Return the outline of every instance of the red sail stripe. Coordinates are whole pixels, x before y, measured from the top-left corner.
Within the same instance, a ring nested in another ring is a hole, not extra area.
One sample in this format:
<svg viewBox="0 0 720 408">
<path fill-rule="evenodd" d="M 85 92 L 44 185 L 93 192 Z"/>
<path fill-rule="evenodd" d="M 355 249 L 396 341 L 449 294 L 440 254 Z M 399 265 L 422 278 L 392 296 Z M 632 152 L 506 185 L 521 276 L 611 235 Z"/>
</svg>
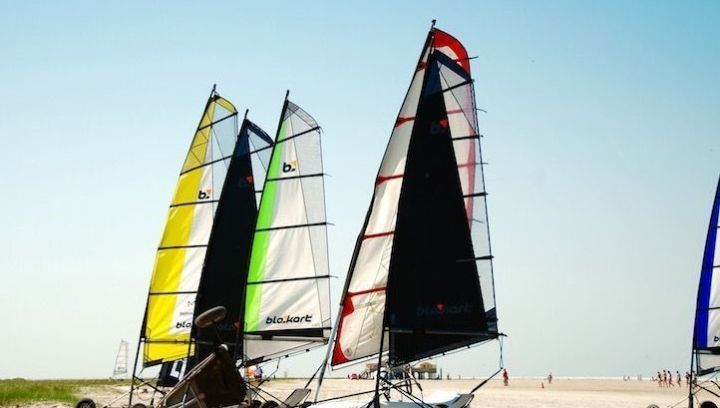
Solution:
<svg viewBox="0 0 720 408">
<path fill-rule="evenodd" d="M 401 178 L 405 175 L 403 174 L 395 174 L 397 175 L 383 176 L 379 176 L 376 180 L 375 186 L 377 186 L 389 180 L 400 178 Z"/>
<path fill-rule="evenodd" d="M 394 231 L 390 231 L 386 232 L 378 233 L 374 234 L 370 234 L 364 235 L 362 239 L 364 240 L 367 239 L 375 238 L 387 236 L 394 234 Z"/>
<path fill-rule="evenodd" d="M 395 127 L 397 127 L 407 122 L 409 122 L 415 120 L 415 116 L 410 116 L 412 117 L 398 117 L 395 124 Z"/>
</svg>

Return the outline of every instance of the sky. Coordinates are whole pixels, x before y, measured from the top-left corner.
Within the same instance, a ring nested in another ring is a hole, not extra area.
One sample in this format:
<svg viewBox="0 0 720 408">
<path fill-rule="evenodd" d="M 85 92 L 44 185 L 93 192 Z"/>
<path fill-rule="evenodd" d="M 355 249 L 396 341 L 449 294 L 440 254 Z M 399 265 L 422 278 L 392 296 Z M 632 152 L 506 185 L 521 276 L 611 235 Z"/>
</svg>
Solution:
<svg viewBox="0 0 720 408">
<path fill-rule="evenodd" d="M 136 343 L 153 261 L 177 175 L 212 85 L 272 135 L 286 91 L 322 125 L 327 191 L 331 264 L 335 305 L 371 195 L 374 178 L 431 20 L 463 41 L 471 56 L 478 106 L 488 112 L 480 116 L 486 175 L 500 329 L 505 333 L 504 361 L 512 375 L 600 376 L 649 375 L 660 369 L 688 369 L 693 310 L 709 213 L 720 168 L 720 34 L 718 2 L 592 1 L 519 2 L 513 1 L 279 2 L 168 1 L 74 2 L 4 2 L 0 4 L 0 189 L 6 198 L 0 201 L 0 378 L 80 378 L 110 376 L 120 338 Z M 490 344 L 437 360 L 447 374 L 482 376 L 497 368 L 497 345 Z M 322 350 L 283 363 L 278 372 L 306 376 L 321 362 Z"/>
</svg>

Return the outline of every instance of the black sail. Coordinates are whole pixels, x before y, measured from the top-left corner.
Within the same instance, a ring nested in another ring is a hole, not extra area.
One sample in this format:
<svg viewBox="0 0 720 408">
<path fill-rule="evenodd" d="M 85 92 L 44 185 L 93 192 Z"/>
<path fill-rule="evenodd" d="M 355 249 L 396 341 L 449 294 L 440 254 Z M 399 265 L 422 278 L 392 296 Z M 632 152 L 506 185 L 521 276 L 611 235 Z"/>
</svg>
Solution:
<svg viewBox="0 0 720 408">
<path fill-rule="evenodd" d="M 447 112 L 440 77 L 440 64 L 458 64 L 435 50 L 428 59 L 428 71 L 424 82 L 409 146 L 403 184 L 400 196 L 387 292 L 386 326 L 389 331 L 389 363 L 394 366 L 401 365 L 466 345 L 497 337 L 489 333 L 473 246 Z"/>
<path fill-rule="evenodd" d="M 215 306 L 224 306 L 227 310 L 226 318 L 216 325 L 221 341 L 229 346 L 231 355 L 242 356 L 242 350 L 235 350 L 235 346 L 242 347 L 238 332 L 242 324 L 244 297 L 251 244 L 257 217 L 257 204 L 251 156 L 253 152 L 265 147 L 253 147 L 259 145 L 272 145 L 272 139 L 261 129 L 246 119 L 243 123 L 236 142 L 216 211 L 196 301 L 195 316 Z M 196 361 L 200 361 L 214 351 L 213 345 L 219 340 L 213 328 L 202 329 L 194 327 L 197 346 Z"/>
</svg>

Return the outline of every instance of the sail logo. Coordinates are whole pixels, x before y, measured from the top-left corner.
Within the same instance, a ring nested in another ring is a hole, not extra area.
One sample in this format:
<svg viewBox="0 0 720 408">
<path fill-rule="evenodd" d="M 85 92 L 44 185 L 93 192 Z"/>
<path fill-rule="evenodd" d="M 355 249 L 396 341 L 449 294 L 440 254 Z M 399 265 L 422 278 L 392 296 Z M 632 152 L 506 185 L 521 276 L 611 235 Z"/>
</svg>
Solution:
<svg viewBox="0 0 720 408">
<path fill-rule="evenodd" d="M 205 200 L 211 198 L 212 189 L 211 188 L 207 188 L 203 190 L 200 190 L 198 193 L 198 200 Z"/>
<path fill-rule="evenodd" d="M 421 317 L 429 317 L 453 315 L 472 313 L 474 308 L 472 304 L 468 303 L 462 304 L 450 305 L 442 303 L 440 303 L 433 305 L 424 305 L 416 307 L 416 316 Z"/>
<path fill-rule="evenodd" d="M 291 315 L 279 316 L 267 317 L 265 322 L 267 325 L 274 324 L 284 324 L 293 323 L 312 322 L 312 315 L 308 314 L 302 316 L 295 316 Z"/>
<path fill-rule="evenodd" d="M 283 164 L 282 169 L 283 173 L 291 173 L 297 170 L 297 160 L 294 160 L 290 162 L 283 162 Z"/>
<path fill-rule="evenodd" d="M 430 127 L 430 133 L 433 135 L 443 134 L 443 133 L 447 132 L 448 127 L 449 123 L 447 118 L 443 118 L 436 122 L 432 122 L 431 126 Z"/>
</svg>

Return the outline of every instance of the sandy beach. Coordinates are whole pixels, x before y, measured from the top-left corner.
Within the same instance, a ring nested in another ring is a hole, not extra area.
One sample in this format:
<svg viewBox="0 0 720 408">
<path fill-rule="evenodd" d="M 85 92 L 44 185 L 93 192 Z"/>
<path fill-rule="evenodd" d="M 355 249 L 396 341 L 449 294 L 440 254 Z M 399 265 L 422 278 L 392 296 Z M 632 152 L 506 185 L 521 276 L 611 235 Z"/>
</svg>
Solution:
<svg viewBox="0 0 720 408">
<path fill-rule="evenodd" d="M 550 384 L 545 383 L 545 388 L 541 387 L 542 379 L 511 379 L 510 386 L 504 387 L 500 380 L 492 380 L 477 392 L 471 407 L 482 408 L 525 408 L 530 407 L 543 408 L 577 408 L 589 405 L 598 408 L 644 408 L 651 404 L 656 404 L 660 407 L 686 407 L 688 403 L 684 400 L 688 388 L 659 388 L 656 383 L 649 380 L 639 381 L 623 381 L 619 379 L 579 379 L 557 378 Z M 358 392 L 372 388 L 373 384 L 371 380 L 326 379 L 322 389 L 321 398 L 327 398 L 354 392 Z M 436 391 L 467 391 L 476 385 L 480 380 L 452 380 L 448 381 L 421 381 L 425 396 Z M 267 383 L 264 389 L 279 396 L 286 396 L 292 389 L 303 386 L 305 380 L 295 379 L 278 379 Z M 83 394 L 96 400 L 99 408 L 123 391 L 124 387 L 86 389 Z M 149 398 L 149 394 L 145 394 L 142 399 Z"/>
</svg>

